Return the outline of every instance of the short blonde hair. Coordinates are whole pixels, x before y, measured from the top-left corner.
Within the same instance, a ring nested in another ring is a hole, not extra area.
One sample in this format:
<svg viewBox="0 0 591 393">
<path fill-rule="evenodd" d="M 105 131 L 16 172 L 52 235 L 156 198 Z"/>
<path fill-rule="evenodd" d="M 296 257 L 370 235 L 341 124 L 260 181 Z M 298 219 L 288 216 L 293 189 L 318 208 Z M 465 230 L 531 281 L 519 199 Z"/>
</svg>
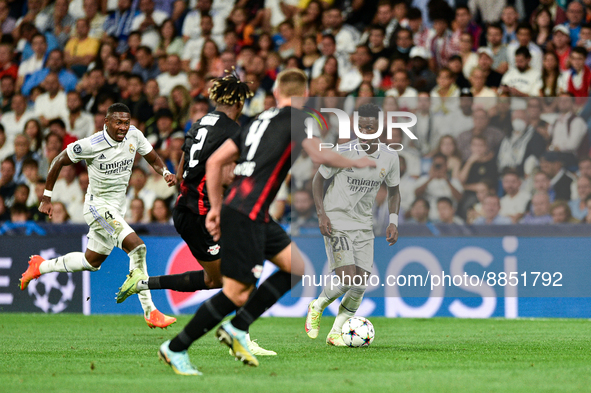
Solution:
<svg viewBox="0 0 591 393">
<path fill-rule="evenodd" d="M 301 70 L 297 69 L 288 69 L 279 73 L 276 80 L 276 88 L 281 96 L 288 97 L 300 97 L 304 96 L 307 88 L 307 77 L 305 73 Z"/>
</svg>

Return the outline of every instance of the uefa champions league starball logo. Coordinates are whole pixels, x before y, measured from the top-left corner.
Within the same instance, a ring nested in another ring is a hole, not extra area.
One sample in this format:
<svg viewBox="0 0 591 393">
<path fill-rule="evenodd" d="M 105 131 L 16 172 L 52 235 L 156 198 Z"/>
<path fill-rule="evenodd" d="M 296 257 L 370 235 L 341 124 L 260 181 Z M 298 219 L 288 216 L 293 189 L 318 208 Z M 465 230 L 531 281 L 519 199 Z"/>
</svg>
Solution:
<svg viewBox="0 0 591 393">
<path fill-rule="evenodd" d="M 61 312 L 67 308 L 69 303 L 73 297 L 75 286 L 71 273 L 66 273 L 52 272 L 43 275 L 36 280 L 32 280 L 28 286 L 28 294 L 35 297 L 34 305 L 46 313 L 57 313 Z"/>
<path fill-rule="evenodd" d="M 58 313 L 64 311 L 68 306 L 73 297 L 75 289 L 75 284 L 71 273 L 50 272 L 41 276 L 36 280 L 32 280 L 29 284 L 27 288 L 29 296 L 35 297 L 34 305 L 46 313 Z M 59 256 L 53 248 L 46 250 L 42 250 L 39 254 L 45 259 L 51 259 Z"/>
</svg>

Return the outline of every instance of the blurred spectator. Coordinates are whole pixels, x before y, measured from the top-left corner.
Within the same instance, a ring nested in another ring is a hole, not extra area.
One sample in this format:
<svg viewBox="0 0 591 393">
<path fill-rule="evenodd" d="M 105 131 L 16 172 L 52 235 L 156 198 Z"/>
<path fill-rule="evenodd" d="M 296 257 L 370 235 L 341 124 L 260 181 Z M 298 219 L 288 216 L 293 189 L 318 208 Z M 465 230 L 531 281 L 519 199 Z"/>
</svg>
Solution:
<svg viewBox="0 0 591 393">
<path fill-rule="evenodd" d="M 517 40 L 516 33 L 518 25 L 519 19 L 519 14 L 516 9 L 514 5 L 506 5 L 503 9 L 501 16 L 501 25 L 503 29 L 503 44 L 507 45 Z"/>
<path fill-rule="evenodd" d="M 536 71 L 541 72 L 542 66 L 542 57 L 543 53 L 539 47 L 532 41 L 533 35 L 533 30 L 530 24 L 523 22 L 518 25 L 516 32 L 517 41 L 507 45 L 507 52 L 509 68 L 519 68 L 516 57 L 518 48 L 524 47 L 528 49 L 530 56 L 529 66 Z"/>
<path fill-rule="evenodd" d="M 318 218 L 316 214 L 313 198 L 311 192 L 305 189 L 300 189 L 292 192 L 292 208 L 290 220 L 292 227 L 292 231 L 302 227 L 307 228 L 318 228 Z"/>
<path fill-rule="evenodd" d="M 409 75 L 407 70 L 401 70 L 394 73 L 392 80 L 393 84 L 393 88 L 385 92 L 386 96 L 390 96 L 399 98 L 403 98 L 403 100 L 397 100 L 404 102 L 413 102 L 410 100 L 404 100 L 404 98 L 416 99 L 418 96 L 417 90 L 410 86 L 410 80 Z M 403 109 L 410 109 L 408 105 Z"/>
<path fill-rule="evenodd" d="M 476 15 L 479 14 L 483 22 L 490 23 L 498 21 L 501 17 L 505 3 L 504 1 L 496 2 L 492 2 L 484 0 L 469 0 L 467 4 L 471 11 L 472 15 Z"/>
<path fill-rule="evenodd" d="M 43 68 L 45 57 L 47 50 L 47 44 L 45 36 L 39 33 L 35 33 L 31 40 L 31 46 L 33 53 L 29 58 L 21 63 L 18 68 L 18 72 L 17 85 L 20 91 L 26 78 Z M 2 3 L 0 1 L 0 8 Z"/>
<path fill-rule="evenodd" d="M 184 126 L 189 119 L 189 111 L 191 103 L 191 98 L 188 89 L 183 85 L 176 85 L 172 90 L 168 100 L 169 106 L 173 114 L 173 122 L 180 128 L 184 127 Z"/>
<path fill-rule="evenodd" d="M 83 0 L 83 7 L 84 15 L 77 15 L 77 18 L 85 17 L 89 21 L 90 27 L 89 36 L 96 39 L 102 39 L 103 35 L 103 26 L 106 19 L 106 16 L 101 13 L 99 9 L 99 3 L 95 0 Z M 72 33 L 76 33 L 76 28 L 74 25 L 74 30 Z"/>
<path fill-rule="evenodd" d="M 17 204 L 23 204 L 23 205 L 27 206 L 27 202 L 31 191 L 30 190 L 27 184 L 22 183 L 17 184 L 14 194 L 13 205 L 13 206 Z"/>
<path fill-rule="evenodd" d="M 90 28 L 88 20 L 84 19 L 78 19 L 76 22 L 77 34 L 68 40 L 64 50 L 65 64 L 80 78 L 86 71 L 90 63 L 95 60 L 98 53 L 100 42 L 95 38 L 89 36 L 89 30 Z"/>
<path fill-rule="evenodd" d="M 459 48 L 456 42 L 452 38 L 453 34 L 449 27 L 454 16 L 451 7 L 445 2 L 437 2 L 429 11 L 429 17 L 433 23 L 433 34 L 428 43 L 428 47 L 431 53 L 430 68 L 434 70 L 438 70 L 443 67 L 447 67 L 448 59 L 459 52 Z"/>
<path fill-rule="evenodd" d="M 447 158 L 447 162 L 448 174 L 451 178 L 459 178 L 459 175 L 462 164 L 461 156 L 459 151 L 455 140 L 452 136 L 448 135 L 443 135 L 440 139 L 437 147 L 435 150 L 434 154 L 442 154 Z"/>
<path fill-rule="evenodd" d="M 172 224 L 172 217 L 171 212 L 169 207 L 164 200 L 158 198 L 158 199 L 154 200 L 153 206 L 150 210 L 150 223 L 167 224 Z"/>
<path fill-rule="evenodd" d="M 471 38 L 471 44 L 470 49 L 475 50 L 479 47 L 482 29 L 479 25 L 475 23 L 471 14 L 471 10 L 467 6 L 457 5 L 455 9 L 455 19 L 454 21 L 455 29 L 454 33 L 455 37 L 459 38 L 460 44 L 461 46 L 462 36 L 464 34 L 468 34 Z"/>
<path fill-rule="evenodd" d="M 67 145 L 78 140 L 75 136 L 67 132 L 65 123 L 61 119 L 57 118 L 50 121 L 48 125 L 49 132 L 58 135 L 63 141 L 62 150 L 66 149 Z"/>
<path fill-rule="evenodd" d="M 462 219 L 455 215 L 455 211 L 453 203 L 451 199 L 446 197 L 438 198 L 437 204 L 437 208 L 439 216 L 439 221 L 436 223 L 445 224 L 453 224 L 462 225 L 465 223 Z"/>
<path fill-rule="evenodd" d="M 141 34 L 141 39 L 142 45 L 146 45 L 152 48 L 153 51 L 157 49 L 160 39 L 158 31 L 158 27 L 168 18 L 169 14 L 161 10 L 155 10 L 155 5 L 153 0 L 139 0 L 139 8 L 141 12 L 132 19 L 131 31 L 139 31 Z"/>
<path fill-rule="evenodd" d="M 526 192 L 520 190 L 522 182 L 516 170 L 507 167 L 502 176 L 502 185 L 505 195 L 500 200 L 501 209 L 499 214 L 506 217 L 509 217 L 514 224 L 518 223 L 525 213 L 531 196 Z"/>
<path fill-rule="evenodd" d="M 76 176 L 76 168 L 72 165 L 69 166 L 64 166 L 57 181 L 56 181 L 53 189 L 54 193 L 52 200 L 53 201 L 63 202 L 71 216 L 78 214 L 80 214 L 73 210 L 82 203 L 84 196 L 81 190 L 79 182 Z"/>
<path fill-rule="evenodd" d="M 15 164 L 12 158 L 9 157 L 4 159 L 1 164 L 0 169 L 0 195 L 4 200 L 6 207 L 9 208 L 12 206 L 14 193 L 16 188 L 16 182 L 14 181 L 15 171 Z"/>
<path fill-rule="evenodd" d="M 0 78 L 0 91 L 1 95 L 0 100 L 0 110 L 4 113 L 8 112 L 11 108 L 12 99 L 16 91 L 15 88 L 15 82 L 16 84 L 15 78 L 9 75 L 5 75 Z"/>
<path fill-rule="evenodd" d="M 195 69 L 202 53 L 205 41 L 212 41 L 216 44 L 218 48 L 222 46 L 222 42 L 219 41 L 219 36 L 212 36 L 213 22 L 211 15 L 206 14 L 201 16 L 200 25 L 201 29 L 201 33 L 199 37 L 189 39 L 185 44 L 180 55 L 182 59 L 184 68 L 187 69 Z M 171 54 L 168 50 L 165 54 Z M 164 35 L 164 26 L 162 29 Z"/>
<path fill-rule="evenodd" d="M 507 91 L 511 96 L 520 97 L 535 96 L 539 96 L 542 84 L 540 71 L 530 66 L 531 56 L 529 49 L 525 46 L 521 46 L 514 52 L 515 66 L 511 66 L 507 72 L 503 76 L 501 82 L 501 87 L 503 91 Z"/>
<path fill-rule="evenodd" d="M 570 93 L 563 93 L 557 98 L 558 108 L 560 115 L 554 123 L 550 126 L 548 131 L 550 136 L 552 137 L 551 148 L 563 152 L 571 153 L 579 157 L 589 154 L 589 142 L 587 136 L 587 126 L 584 120 L 575 114 L 574 101 Z"/>
<path fill-rule="evenodd" d="M 579 221 L 572 216 L 569 206 L 566 202 L 562 201 L 556 201 L 551 205 L 550 209 L 550 213 L 552 217 L 552 224 L 567 224 L 578 223 Z"/>
<path fill-rule="evenodd" d="M 475 200 L 475 185 L 483 181 L 494 182 L 498 179 L 498 171 L 494 155 L 488 148 L 486 140 L 483 136 L 473 136 L 470 142 L 470 155 L 464 164 L 459 174 L 459 179 L 462 183 L 464 190 L 464 198 L 467 199 L 469 198 Z"/>
<path fill-rule="evenodd" d="M 550 180 L 550 188 L 555 192 L 555 199 L 569 201 L 571 198 L 571 185 L 574 180 L 574 176 L 567 172 L 563 167 L 560 154 L 556 152 L 547 152 L 541 157 L 540 166 L 541 171 L 545 173 Z"/>
<path fill-rule="evenodd" d="M 527 112 L 520 109 L 512 112 L 512 128 L 509 135 L 504 137 L 500 145 L 498 156 L 498 168 L 500 172 L 507 168 L 515 168 L 520 176 L 524 176 L 525 172 L 524 168 L 526 161 L 531 160 L 536 162 L 544 152 L 546 147 L 546 143 L 540 132 L 536 131 L 539 127 L 546 128 L 540 123 L 546 123 L 540 117 L 542 109 L 540 100 L 532 98 L 528 100 Z"/>
<path fill-rule="evenodd" d="M 182 38 L 178 34 L 174 23 L 172 19 L 167 19 L 159 26 L 159 43 L 155 51 L 155 56 L 161 56 L 171 54 L 175 54 L 179 56 L 183 55 L 185 48 L 189 43 L 185 44 Z M 204 26 L 203 21 L 207 19 L 211 21 L 211 17 L 202 17 L 202 30 Z M 200 48 L 196 53 L 201 53 Z"/>
<path fill-rule="evenodd" d="M 4 202 L 4 198 L 1 194 L 0 196 L 0 223 L 2 223 L 10 220 L 10 214 L 9 210 L 6 206 Z"/>
<path fill-rule="evenodd" d="M 128 106 L 131 112 L 131 117 L 138 119 L 141 126 L 154 114 L 151 106 L 148 102 L 147 98 L 143 92 L 144 88 L 142 77 L 136 74 L 132 74 L 129 78 L 127 87 L 128 97 L 122 101 L 122 102 Z"/>
<path fill-rule="evenodd" d="M 64 68 L 63 54 L 58 48 L 49 53 L 46 61 L 45 68 L 42 69 L 32 74 L 27 78 L 22 87 L 22 93 L 26 96 L 28 96 L 33 88 L 43 83 L 46 79 L 49 73 L 55 73 L 58 75 L 59 83 L 63 87 L 66 92 L 76 89 L 77 80 L 76 76 L 71 72 Z"/>
<path fill-rule="evenodd" d="M 550 200 L 548 194 L 540 192 L 536 192 L 532 198 L 532 203 L 533 213 L 529 213 L 519 222 L 522 224 L 530 224 L 539 225 L 548 224 L 552 223 L 552 217 L 550 214 Z"/>
<path fill-rule="evenodd" d="M 532 41 L 544 52 L 546 51 L 549 43 L 552 42 L 552 31 L 553 25 L 552 18 L 549 8 L 542 8 L 535 18 L 532 24 L 535 39 Z"/>
<path fill-rule="evenodd" d="M 489 110 L 495 106 L 497 102 L 496 98 L 497 96 L 496 91 L 490 88 L 485 85 L 486 79 L 485 73 L 482 69 L 477 66 L 471 72 L 469 79 L 471 86 L 470 92 L 471 92 L 474 98 L 474 105 L 481 107 L 486 110 Z"/>
<path fill-rule="evenodd" d="M 325 63 L 330 56 L 334 56 L 337 60 L 338 66 L 338 71 L 339 75 L 345 75 L 349 68 L 349 61 L 346 54 L 336 51 L 335 37 L 330 34 L 324 34 L 321 41 L 321 50 L 322 56 L 317 59 L 313 64 L 311 74 L 311 78 L 315 78 L 321 75 Z"/>
<path fill-rule="evenodd" d="M 503 75 L 492 68 L 494 59 L 494 55 L 492 49 L 486 47 L 482 47 L 477 50 L 478 56 L 478 67 L 483 71 L 485 78 L 485 86 L 490 88 L 495 89 L 499 88 Z"/>
<path fill-rule="evenodd" d="M 360 35 L 356 29 L 349 25 L 344 23 L 343 17 L 340 9 L 336 7 L 332 7 L 323 12 L 322 20 L 325 28 L 322 34 L 331 34 L 335 39 L 336 51 L 344 53 L 351 53 L 355 51 L 355 47 L 359 41 Z"/>
<path fill-rule="evenodd" d="M 580 158 L 578 165 L 578 175 L 581 176 L 585 176 L 591 179 L 591 157 L 587 156 Z"/>
<path fill-rule="evenodd" d="M 510 218 L 499 215 L 500 209 L 501 209 L 499 197 L 496 195 L 492 194 L 485 197 L 482 205 L 483 215 L 475 219 L 473 223 L 475 225 L 508 225 L 512 223 Z"/>
<path fill-rule="evenodd" d="M 543 58 L 542 81 L 542 86 L 540 91 L 540 95 L 546 97 L 556 97 L 559 91 L 559 87 L 558 82 L 560 77 L 559 60 L 557 56 L 554 52 L 546 52 Z"/>
<path fill-rule="evenodd" d="M 4 127 L 0 122 L 0 162 L 6 158 L 14 153 L 14 147 L 13 143 L 9 143 L 7 140 L 6 135 L 4 128 Z"/>
<path fill-rule="evenodd" d="M 577 180 L 577 188 L 578 198 L 573 200 L 568 201 L 569 211 L 576 220 L 581 220 L 588 214 L 586 203 L 587 198 L 591 195 L 591 180 L 589 177 L 582 175 Z"/>
<path fill-rule="evenodd" d="M 42 156 L 43 138 L 43 131 L 40 124 L 38 120 L 34 118 L 27 121 L 24 127 L 24 134 L 29 138 L 30 144 L 30 150 L 33 154 L 36 159 Z"/>
<path fill-rule="evenodd" d="M 83 110 L 82 101 L 78 92 L 72 91 L 67 94 L 67 108 L 69 112 L 68 121 L 71 134 L 77 138 L 80 139 L 90 136 L 95 132 L 94 119 L 90 113 Z"/>
<path fill-rule="evenodd" d="M 181 61 L 178 55 L 168 55 L 166 63 L 167 68 L 167 72 L 162 73 L 155 79 L 158 83 L 159 89 L 161 95 L 168 96 L 173 88 L 178 85 L 182 85 L 187 86 L 188 82 L 187 74 L 183 71 L 181 71 Z"/>
<path fill-rule="evenodd" d="M 455 138 L 465 132 L 467 132 L 474 128 L 473 99 L 470 92 L 463 90 L 460 98 L 455 98 L 447 99 L 444 108 L 449 111 L 437 119 L 434 124 L 438 136 L 448 134 Z M 432 102 L 437 103 L 437 99 L 432 99 Z"/>
<path fill-rule="evenodd" d="M 551 16 L 551 20 L 556 24 L 563 24 L 566 20 L 566 14 L 563 8 L 557 4 L 557 0 L 540 0 L 540 4 L 532 13 L 530 21 L 533 23 L 537 16 L 539 12 L 543 9 L 549 9 Z"/>
<path fill-rule="evenodd" d="M 52 201 L 53 208 L 52 212 L 52 216 L 50 220 L 51 224 L 62 224 L 67 223 L 70 221 L 70 217 L 67 210 L 65 205 L 61 202 L 54 202 Z"/>
<path fill-rule="evenodd" d="M 23 162 L 28 158 L 33 158 L 33 154 L 30 150 L 30 141 L 28 137 L 24 134 L 18 134 L 14 140 L 14 154 L 8 157 L 14 162 L 15 168 L 14 178 L 13 180 L 17 183 L 25 183 L 25 178 L 22 171 Z"/>
<path fill-rule="evenodd" d="M 40 178 L 38 170 L 39 166 L 38 162 L 32 158 L 27 158 L 23 163 L 22 167 L 22 171 L 24 178 L 24 183 L 29 189 L 29 196 L 26 202 L 26 206 L 30 207 L 39 203 L 35 190 L 36 185 Z"/>
<path fill-rule="evenodd" d="M 11 106 L 12 110 L 4 113 L 1 119 L 1 123 L 3 126 L 6 133 L 7 142 L 12 145 L 15 136 L 25 130 L 25 125 L 34 115 L 32 111 L 27 108 L 26 97 L 20 94 L 16 94 L 12 100 Z"/>
<path fill-rule="evenodd" d="M 132 73 L 139 75 L 143 78 L 143 81 L 146 82 L 151 79 L 156 79 L 160 75 L 160 71 L 157 64 L 154 60 L 151 49 L 146 46 L 140 46 L 136 53 L 136 61 L 132 69 Z"/>
<path fill-rule="evenodd" d="M 452 71 L 454 78 L 455 84 L 459 87 L 461 91 L 465 91 L 469 92 L 470 87 L 470 83 L 464 75 L 463 70 L 463 62 L 462 58 L 459 54 L 451 56 L 448 62 L 448 68 Z"/>
<path fill-rule="evenodd" d="M 579 35 L 582 23 L 585 15 L 585 11 L 584 6 L 579 2 L 575 1 L 568 4 L 566 12 L 567 21 L 563 24 L 569 28 L 571 42 L 571 46 L 575 46 L 579 39 Z"/>
<path fill-rule="evenodd" d="M 417 198 L 422 197 L 429 201 L 430 205 L 436 206 L 437 200 L 441 197 L 447 197 L 451 199 L 456 203 L 462 198 L 463 189 L 460 181 L 454 178 L 450 178 L 447 172 L 447 159 L 443 154 L 438 154 L 433 156 L 431 168 L 428 175 L 423 176 L 417 180 L 416 184 L 415 195 Z M 434 209 L 430 213 L 430 220 L 438 220 L 438 212 Z"/>
<path fill-rule="evenodd" d="M 504 136 L 503 132 L 493 127 L 489 126 L 489 119 L 488 114 L 483 108 L 476 108 L 473 112 L 474 129 L 461 133 L 457 138 L 457 144 L 463 160 L 468 160 L 471 155 L 470 148 L 473 137 L 478 136 L 485 138 L 488 147 L 495 156 L 497 152 L 500 144 Z"/>
<path fill-rule="evenodd" d="M 147 174 L 141 167 L 137 166 L 133 168 L 131 178 L 130 176 L 129 186 L 127 194 L 127 200 L 129 205 L 133 199 L 138 198 L 143 200 L 145 209 L 148 210 L 152 209 L 154 202 L 157 198 L 155 192 L 145 187 L 147 179 Z"/>
<path fill-rule="evenodd" d="M 404 157 L 406 162 L 407 167 L 407 171 L 410 177 L 417 178 L 421 175 L 421 154 L 417 149 L 410 145 L 405 145 L 403 149 L 397 152 L 400 157 Z M 384 141 L 384 143 L 389 144 L 396 144 L 403 145 L 403 139 L 402 130 L 399 128 L 392 128 L 392 138 Z"/>
<path fill-rule="evenodd" d="M 0 29 L 2 32 L 2 34 L 11 34 L 16 26 L 16 20 L 9 15 L 10 11 L 9 2 L 8 0 L 0 0 Z"/>
<path fill-rule="evenodd" d="M 133 18 L 139 14 L 138 10 L 132 9 L 132 0 L 118 0 L 117 5 L 117 9 L 109 14 L 106 19 L 103 26 L 104 33 L 102 38 L 104 39 L 108 36 L 114 36 L 118 41 L 117 53 L 124 53 L 127 49 L 127 39 L 132 30 L 131 27 L 133 22 Z"/>
<path fill-rule="evenodd" d="M 437 83 L 435 74 L 428 68 L 429 64 L 430 54 L 427 49 L 420 47 L 413 47 L 410 52 L 411 72 L 411 85 L 418 91 L 432 91 L 435 87 Z"/>
<path fill-rule="evenodd" d="M 558 82 L 560 92 L 567 92 L 571 94 L 575 97 L 588 97 L 591 86 L 591 69 L 584 64 L 587 56 L 587 50 L 583 47 L 578 46 L 573 48 L 570 53 L 569 60 L 570 68 L 561 74 Z"/>
<path fill-rule="evenodd" d="M 569 58 L 571 51 L 570 38 L 570 34 L 569 30 L 566 26 L 562 25 L 558 25 L 553 28 L 553 32 L 552 43 L 554 50 L 553 52 L 559 60 L 559 64 L 558 64 L 560 71 L 564 71 L 568 70 L 569 66 Z"/>
<path fill-rule="evenodd" d="M 454 82 L 454 73 L 448 68 L 441 68 L 438 73 L 437 78 L 437 85 L 430 91 L 431 103 L 431 110 L 432 114 L 447 114 L 454 110 L 458 105 L 458 99 L 453 99 L 460 96 L 460 90 Z"/>
<path fill-rule="evenodd" d="M 587 209 L 587 215 L 581 221 L 582 223 L 586 223 L 587 224 L 591 223 L 591 196 L 585 200 L 585 202 Z"/>
<path fill-rule="evenodd" d="M 421 197 L 417 197 L 413 202 L 410 209 L 409 214 L 409 219 L 404 222 L 411 224 L 425 224 L 430 222 L 430 217 L 435 215 L 439 216 L 439 213 L 434 214 L 430 214 L 430 203 L 426 199 Z"/>
<path fill-rule="evenodd" d="M 13 223 L 24 223 L 28 220 L 29 212 L 25 204 L 21 203 L 16 203 L 10 207 L 10 222 Z"/>
<path fill-rule="evenodd" d="M 43 149 L 43 155 L 38 159 L 39 165 L 39 173 L 44 176 L 48 173 L 49 167 L 54 158 L 62 151 L 63 145 L 63 137 L 55 133 L 50 132 L 45 138 L 45 145 Z"/>
<path fill-rule="evenodd" d="M 145 209 L 143 200 L 140 198 L 134 198 L 130 203 L 129 213 L 126 218 L 126 221 L 130 224 L 137 224 L 145 222 Z"/>
</svg>

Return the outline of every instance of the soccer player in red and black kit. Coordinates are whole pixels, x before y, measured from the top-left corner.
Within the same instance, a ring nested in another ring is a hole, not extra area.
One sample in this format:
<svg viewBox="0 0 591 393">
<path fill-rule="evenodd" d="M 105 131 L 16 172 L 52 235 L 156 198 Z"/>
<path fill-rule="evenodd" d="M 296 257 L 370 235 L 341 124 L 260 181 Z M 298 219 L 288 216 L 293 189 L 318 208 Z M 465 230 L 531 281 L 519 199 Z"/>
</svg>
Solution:
<svg viewBox="0 0 591 393">
<path fill-rule="evenodd" d="M 162 344 L 159 351 L 160 358 L 164 360 L 178 373 L 188 375 L 201 374 L 190 362 L 187 351 L 191 344 L 217 325 L 228 314 L 238 309 L 236 316 L 230 321 L 225 322 L 216 332 L 216 337 L 231 348 L 236 358 L 251 366 L 258 366 L 258 361 L 248 348 L 246 336 L 249 326 L 300 280 L 304 270 L 304 262 L 299 251 L 282 228 L 269 217 L 268 209 L 293 162 L 303 147 L 314 163 L 343 168 L 375 166 L 375 162 L 366 157 L 354 161 L 332 151 L 320 151 L 320 140 L 317 135 L 307 139 L 304 129 L 304 121 L 307 115 L 291 106 L 291 97 L 307 96 L 307 78 L 301 70 L 289 69 L 278 74 L 274 93 L 278 106 L 262 113 L 237 136 L 226 141 L 206 162 L 207 186 L 210 202 L 210 209 L 206 221 L 207 228 L 215 240 L 221 239 L 221 272 L 223 276 L 223 289 L 201 305 L 193 318 L 175 338 Z M 222 176 L 224 166 L 236 161 L 235 178 L 228 191 L 222 208 Z M 280 268 L 255 290 L 255 283 L 260 276 L 265 259 L 269 260 Z M 292 124 L 299 126 L 292 138 Z"/>
<path fill-rule="evenodd" d="M 241 82 L 234 73 L 214 81 L 208 96 L 216 105 L 215 110 L 194 123 L 186 135 L 182 155 L 177 173 L 182 174 L 181 191 L 173 211 L 174 226 L 188 246 L 192 254 L 204 270 L 190 271 L 181 274 L 147 277 L 140 268 L 131 272 L 117 294 L 117 302 L 121 304 L 127 297 L 145 290 L 168 289 L 184 292 L 222 288 L 222 276 L 220 272 L 220 245 L 209 233 L 205 226 L 205 218 L 210 206 L 207 193 L 205 162 L 227 139 L 236 137 L 240 132 L 240 127 L 236 121 L 242 111 L 245 100 L 253 95 L 247 84 Z M 249 341 L 249 346 L 252 352 L 258 355 L 276 355 L 275 352 L 263 349 L 255 342 Z M 229 184 L 232 177 L 233 164 L 225 166 L 225 184 Z"/>
</svg>

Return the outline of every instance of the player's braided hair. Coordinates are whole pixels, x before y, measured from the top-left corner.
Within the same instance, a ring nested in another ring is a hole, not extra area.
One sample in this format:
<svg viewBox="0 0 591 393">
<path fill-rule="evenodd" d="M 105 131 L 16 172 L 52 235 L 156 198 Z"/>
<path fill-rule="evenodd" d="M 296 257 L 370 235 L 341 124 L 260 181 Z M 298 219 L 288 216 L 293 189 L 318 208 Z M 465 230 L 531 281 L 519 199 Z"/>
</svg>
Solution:
<svg viewBox="0 0 591 393">
<path fill-rule="evenodd" d="M 209 98 L 216 103 L 222 105 L 227 105 L 232 106 L 238 103 L 243 103 L 246 99 L 254 96 L 254 94 L 246 83 L 240 81 L 233 68 L 231 72 L 227 71 L 228 75 L 215 79 L 212 86 L 209 90 Z"/>
</svg>

